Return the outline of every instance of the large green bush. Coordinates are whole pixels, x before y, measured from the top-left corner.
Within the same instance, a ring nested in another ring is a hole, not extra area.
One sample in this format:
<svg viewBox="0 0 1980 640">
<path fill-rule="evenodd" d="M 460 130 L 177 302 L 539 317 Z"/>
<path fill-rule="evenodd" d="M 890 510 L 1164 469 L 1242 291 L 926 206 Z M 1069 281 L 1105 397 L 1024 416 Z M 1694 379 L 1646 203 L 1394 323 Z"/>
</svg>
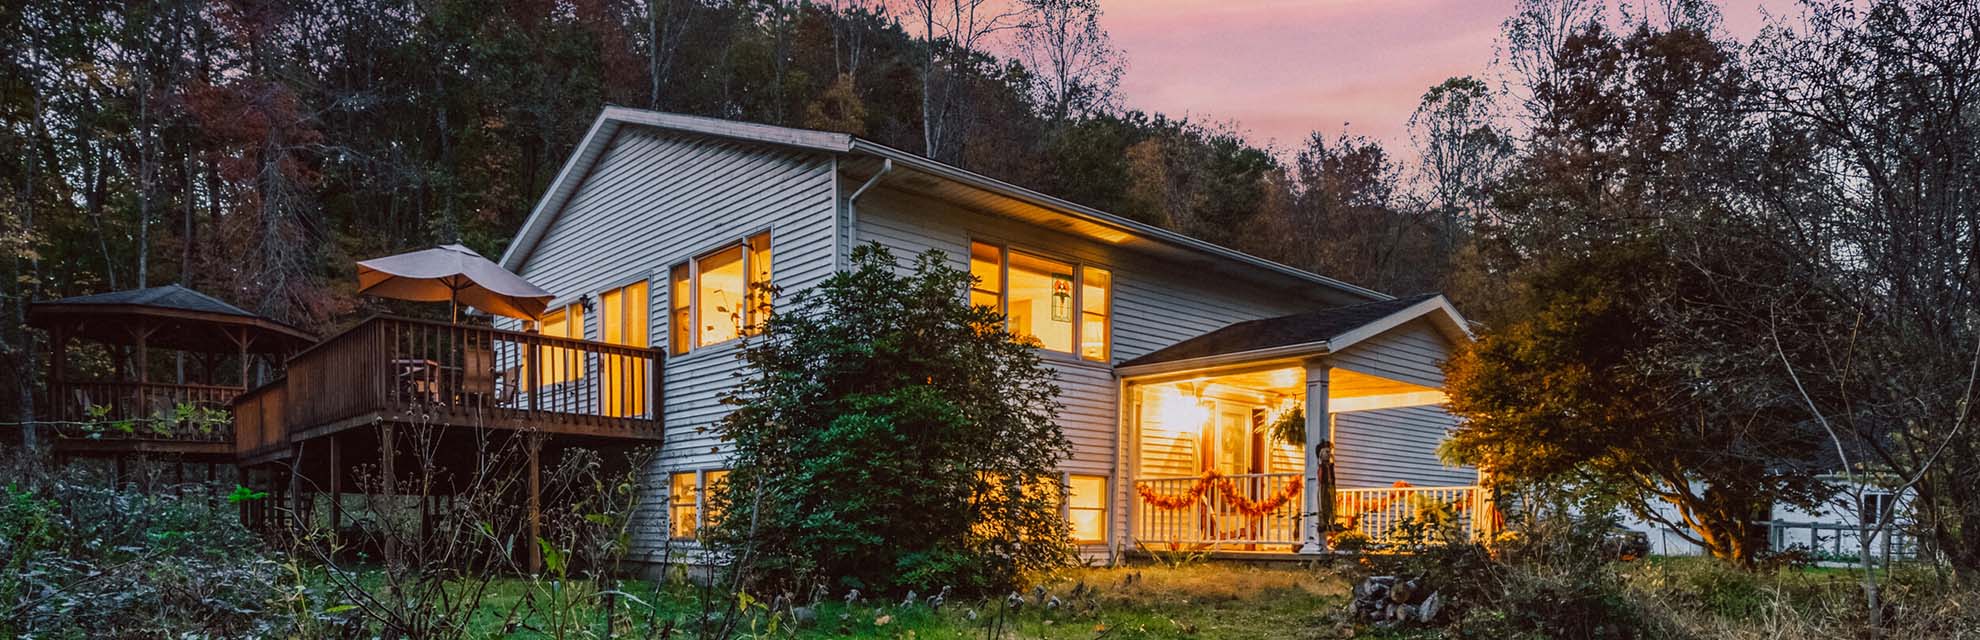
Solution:
<svg viewBox="0 0 1980 640">
<path fill-rule="evenodd" d="M 984 592 L 1012 587 L 1025 572 L 1061 565 L 1069 559 L 1068 532 L 1057 507 L 1061 489 L 1055 470 L 1070 446 L 1054 422 L 1060 390 L 1032 345 L 1005 331 L 1000 314 L 965 302 L 970 276 L 935 251 L 921 255 L 904 271 L 887 250 L 877 245 L 854 249 L 852 267 L 791 298 L 746 341 L 742 355 L 751 369 L 730 401 L 736 408 L 720 426 L 735 446 L 733 474 L 714 500 L 721 517 L 711 540 L 753 580 L 800 592 L 815 584 L 879 591 L 906 589 Z"/>
</svg>

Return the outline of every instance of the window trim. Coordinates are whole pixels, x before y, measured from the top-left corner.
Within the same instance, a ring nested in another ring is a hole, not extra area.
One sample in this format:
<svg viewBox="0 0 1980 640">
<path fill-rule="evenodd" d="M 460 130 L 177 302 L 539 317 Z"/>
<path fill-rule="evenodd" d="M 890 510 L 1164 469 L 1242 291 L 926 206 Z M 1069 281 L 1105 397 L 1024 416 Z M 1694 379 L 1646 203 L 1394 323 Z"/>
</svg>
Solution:
<svg viewBox="0 0 1980 640">
<path fill-rule="evenodd" d="M 1108 544 L 1113 526 L 1112 517 L 1113 491 L 1111 475 L 1088 473 L 1076 473 L 1065 471 L 1060 475 L 1064 492 L 1061 497 L 1061 517 L 1067 523 L 1069 540 L 1076 545 L 1086 546 Z M 1098 479 L 1101 484 L 1101 494 L 1098 508 L 1081 508 L 1082 511 L 1098 511 L 1100 515 L 1099 522 L 1101 529 L 1097 538 L 1078 538 L 1072 530 L 1072 479 L 1076 477 Z"/>
<path fill-rule="evenodd" d="M 1101 366 L 1111 365 L 1114 353 L 1112 342 L 1115 301 L 1117 294 L 1114 285 L 1118 280 L 1117 270 L 1111 266 L 1076 258 L 1057 252 L 1035 250 L 1026 245 L 1018 245 L 984 236 L 971 235 L 968 240 L 969 246 L 965 253 L 966 260 L 975 261 L 974 245 L 980 244 L 997 249 L 1000 284 L 997 294 L 998 303 L 995 310 L 1005 319 L 1004 329 L 1010 330 L 1008 307 L 1011 282 L 1010 277 L 1011 253 L 1016 252 L 1040 259 L 1071 265 L 1074 277 L 1072 307 L 1073 313 L 1071 350 L 1063 351 L 1041 346 L 1037 348 L 1041 353 L 1054 355 L 1054 359 Z M 1083 356 L 1085 304 L 1086 272 L 1089 268 L 1104 271 L 1108 274 L 1103 329 L 1105 352 L 1102 359 L 1090 359 Z M 965 295 L 978 290 L 973 283 Z"/>
<path fill-rule="evenodd" d="M 691 254 L 686 258 L 668 263 L 666 268 L 667 296 L 668 352 L 670 356 L 680 357 L 733 343 L 747 335 L 760 310 L 751 303 L 755 296 L 750 278 L 754 275 L 752 240 L 762 237 L 770 266 L 766 271 L 769 284 L 774 283 L 776 256 L 774 228 L 764 228 L 744 233 L 735 240 L 715 245 Z M 701 261 L 730 250 L 740 250 L 740 262 L 746 289 L 741 298 L 744 313 L 743 322 L 735 337 L 707 344 L 700 344 L 701 334 L 697 326 L 701 308 L 700 291 Z M 684 344 L 677 344 L 676 312 L 680 310 L 676 305 L 675 270 L 684 270 L 687 284 L 687 329 Z M 773 307 L 771 300 L 765 300 L 760 309 L 767 310 Z"/>
<path fill-rule="evenodd" d="M 697 541 L 703 538 L 705 530 L 711 525 L 708 519 L 709 506 L 708 497 L 710 475 L 719 473 L 725 476 L 733 470 L 725 468 L 705 468 L 701 469 L 685 469 L 672 471 L 667 474 L 668 489 L 667 532 L 670 541 Z M 691 475 L 693 479 L 693 502 L 675 502 L 672 485 L 676 476 Z M 689 534 L 685 536 L 677 535 L 679 523 L 675 519 L 676 510 L 689 508 L 693 509 L 693 526 Z"/>
</svg>

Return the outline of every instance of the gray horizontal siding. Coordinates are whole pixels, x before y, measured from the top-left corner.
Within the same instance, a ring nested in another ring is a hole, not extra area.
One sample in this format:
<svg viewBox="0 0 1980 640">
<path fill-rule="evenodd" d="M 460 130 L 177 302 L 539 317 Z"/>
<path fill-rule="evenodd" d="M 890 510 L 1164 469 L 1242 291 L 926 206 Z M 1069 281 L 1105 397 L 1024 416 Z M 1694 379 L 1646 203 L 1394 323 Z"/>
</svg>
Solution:
<svg viewBox="0 0 1980 640">
<path fill-rule="evenodd" d="M 1450 347 L 1448 340 L 1427 320 L 1419 319 L 1355 344 L 1329 358 L 1333 366 L 1353 370 L 1357 372 L 1441 389 L 1444 381 L 1442 365 L 1449 355 Z"/>
<path fill-rule="evenodd" d="M 834 267 L 834 160 L 827 156 L 670 133 L 630 126 L 617 136 L 519 270 L 526 278 L 566 300 L 643 278 L 650 280 L 650 344 L 663 350 L 669 338 L 667 268 L 701 253 L 739 241 L 747 235 L 768 230 L 772 235 L 772 279 L 787 291 L 801 290 L 828 276 Z M 732 385 L 738 365 L 732 343 L 667 359 L 662 407 L 667 429 L 659 460 L 647 471 L 646 509 L 635 517 L 635 557 L 659 552 L 665 535 L 666 474 L 674 470 L 720 468 L 727 457 L 712 426 L 726 413 L 719 400 Z M 595 339 L 600 333 L 596 316 L 588 315 L 587 335 Z"/>
<path fill-rule="evenodd" d="M 1445 466 L 1437 457 L 1437 448 L 1457 422 L 1456 418 L 1437 405 L 1334 414 L 1336 476 L 1337 485 L 1344 488 L 1388 487 L 1397 481 L 1405 481 L 1415 486 L 1446 486 L 1475 484 L 1478 475 L 1473 468 Z"/>
</svg>

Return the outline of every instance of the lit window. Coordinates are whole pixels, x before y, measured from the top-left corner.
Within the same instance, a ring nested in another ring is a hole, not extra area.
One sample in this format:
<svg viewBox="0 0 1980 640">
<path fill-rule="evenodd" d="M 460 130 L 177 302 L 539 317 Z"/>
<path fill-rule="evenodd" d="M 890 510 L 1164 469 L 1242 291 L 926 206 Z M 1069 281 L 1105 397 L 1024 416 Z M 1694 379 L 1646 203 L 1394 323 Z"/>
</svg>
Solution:
<svg viewBox="0 0 1980 640">
<path fill-rule="evenodd" d="M 1103 476 L 1081 475 L 1069 475 L 1067 485 L 1067 516 L 1073 541 L 1083 543 L 1095 543 L 1104 542 L 1107 534 L 1107 522 L 1106 511 L 1108 479 Z"/>
<path fill-rule="evenodd" d="M 602 342 L 644 348 L 649 344 L 648 319 L 648 285 L 645 280 L 600 293 L 600 319 Z M 642 359 L 618 354 L 604 354 L 598 365 L 603 373 L 600 380 L 605 415 L 619 417 L 645 414 L 645 366 Z"/>
<path fill-rule="evenodd" d="M 585 369 L 581 354 L 578 350 L 551 346 L 546 346 L 538 349 L 539 385 L 553 385 L 584 377 Z M 576 305 L 571 305 L 548 313 L 543 318 L 540 333 L 545 336 L 583 340 L 585 336 L 583 307 Z"/>
<path fill-rule="evenodd" d="M 690 267 L 685 263 L 672 268 L 670 272 L 670 289 L 671 311 L 669 318 L 671 330 L 671 353 L 678 355 L 686 353 L 690 349 L 691 339 L 690 303 L 691 299 L 690 284 Z"/>
<path fill-rule="evenodd" d="M 704 473 L 704 489 L 703 502 L 704 506 L 702 523 L 702 527 L 711 527 L 716 525 L 722 513 L 715 498 L 727 489 L 728 470 L 712 470 Z"/>
<path fill-rule="evenodd" d="M 1083 359 L 1105 362 L 1108 358 L 1111 275 L 1105 270 L 1093 267 L 1084 267 L 1082 271 L 1081 300 L 1081 321 L 1080 354 Z"/>
<path fill-rule="evenodd" d="M 698 533 L 699 491 L 697 473 L 692 471 L 671 474 L 669 497 L 670 506 L 669 519 L 671 537 L 677 539 L 694 539 Z"/>
<path fill-rule="evenodd" d="M 1111 274 L 1103 269 L 1075 265 L 975 241 L 971 244 L 970 271 L 975 280 L 970 291 L 971 305 L 986 306 L 1005 314 L 1009 330 L 1020 336 L 1036 338 L 1044 349 L 1076 354 L 1085 359 L 1105 362 L 1110 352 Z"/>
<path fill-rule="evenodd" d="M 769 234 L 757 234 L 736 245 L 714 251 L 672 268 L 669 275 L 673 291 L 670 321 L 674 323 L 672 353 L 684 353 L 695 347 L 704 347 L 735 339 L 764 318 L 770 310 L 769 295 L 763 290 L 770 282 L 772 260 Z"/>
<path fill-rule="evenodd" d="M 737 246 L 697 259 L 697 272 L 695 328 L 697 335 L 696 346 L 706 346 L 737 338 L 744 323 L 744 307 L 746 290 L 743 247 Z"/>
<path fill-rule="evenodd" d="M 1012 331 L 1016 334 L 1035 338 L 1047 349 L 1069 353 L 1073 351 L 1075 309 L 1074 304 L 1075 284 L 1073 267 L 1068 264 L 1012 251 L 1008 263 L 1007 318 Z"/>
<path fill-rule="evenodd" d="M 714 496 L 725 488 L 729 470 L 710 470 L 701 472 L 689 471 L 670 474 L 669 506 L 669 519 L 670 537 L 683 540 L 698 538 L 705 527 L 712 526 L 720 516 L 720 511 L 715 507 Z"/>
<path fill-rule="evenodd" d="M 771 309 L 771 293 L 767 286 L 771 281 L 770 241 L 768 234 L 758 234 L 747 239 L 745 243 L 748 253 L 747 257 L 748 281 L 746 290 L 747 312 L 743 328 L 747 332 L 766 319 Z"/>
<path fill-rule="evenodd" d="M 970 271 L 975 280 L 971 288 L 970 301 L 973 306 L 986 306 L 1002 313 L 1001 294 L 1003 287 L 1003 253 L 1000 247 L 979 242 L 972 243 L 971 252 Z"/>
</svg>

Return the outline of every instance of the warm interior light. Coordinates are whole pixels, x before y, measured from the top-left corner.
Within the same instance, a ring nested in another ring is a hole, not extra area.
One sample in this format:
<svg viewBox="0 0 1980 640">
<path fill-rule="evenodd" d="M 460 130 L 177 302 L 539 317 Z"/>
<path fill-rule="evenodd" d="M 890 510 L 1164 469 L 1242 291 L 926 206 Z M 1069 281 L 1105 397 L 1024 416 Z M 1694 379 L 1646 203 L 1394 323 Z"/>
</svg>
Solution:
<svg viewBox="0 0 1980 640">
<path fill-rule="evenodd" d="M 1181 433 L 1200 433 L 1210 418 L 1211 413 L 1201 400 L 1173 389 L 1166 389 L 1157 396 L 1158 407 L 1157 412 L 1160 423 L 1165 430 Z"/>
</svg>

